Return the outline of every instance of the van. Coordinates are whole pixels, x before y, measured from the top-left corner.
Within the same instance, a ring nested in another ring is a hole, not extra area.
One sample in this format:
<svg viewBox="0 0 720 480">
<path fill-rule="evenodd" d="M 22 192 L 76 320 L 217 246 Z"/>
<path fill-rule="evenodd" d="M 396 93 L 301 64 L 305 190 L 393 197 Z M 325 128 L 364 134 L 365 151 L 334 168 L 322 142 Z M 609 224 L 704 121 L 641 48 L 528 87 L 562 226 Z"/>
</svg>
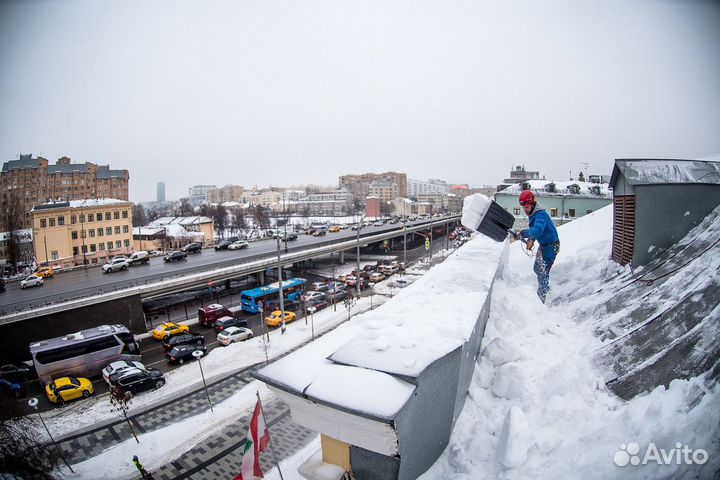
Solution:
<svg viewBox="0 0 720 480">
<path fill-rule="evenodd" d="M 221 304 L 210 304 L 206 306 L 198 309 L 198 319 L 200 324 L 210 327 L 214 326 L 217 319 L 227 316 L 233 317 L 233 313 Z"/>
<path fill-rule="evenodd" d="M 127 260 L 130 265 L 143 264 L 148 264 L 150 259 L 149 255 L 147 251 L 137 251 L 130 255 L 130 256 Z"/>
</svg>

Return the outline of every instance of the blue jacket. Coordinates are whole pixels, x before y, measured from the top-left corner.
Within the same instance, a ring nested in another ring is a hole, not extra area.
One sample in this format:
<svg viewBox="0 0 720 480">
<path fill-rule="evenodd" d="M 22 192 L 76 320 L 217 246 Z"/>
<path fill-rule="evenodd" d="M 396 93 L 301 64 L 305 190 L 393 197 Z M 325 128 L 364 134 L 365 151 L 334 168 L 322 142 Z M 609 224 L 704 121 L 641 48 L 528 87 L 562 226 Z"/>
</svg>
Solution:
<svg viewBox="0 0 720 480">
<path fill-rule="evenodd" d="M 535 207 L 529 218 L 529 228 L 525 229 L 520 232 L 523 238 L 529 238 L 537 241 L 543 247 L 560 240 L 555 226 L 550 217 L 543 207 L 537 202 Z"/>
</svg>

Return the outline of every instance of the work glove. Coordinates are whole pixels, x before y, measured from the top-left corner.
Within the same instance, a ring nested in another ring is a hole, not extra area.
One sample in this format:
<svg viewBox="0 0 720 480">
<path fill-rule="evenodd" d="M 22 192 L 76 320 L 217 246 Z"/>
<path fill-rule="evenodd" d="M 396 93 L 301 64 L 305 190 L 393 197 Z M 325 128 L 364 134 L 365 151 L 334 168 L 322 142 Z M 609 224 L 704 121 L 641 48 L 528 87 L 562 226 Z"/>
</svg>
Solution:
<svg viewBox="0 0 720 480">
<path fill-rule="evenodd" d="M 514 235 L 515 240 L 521 240 L 523 239 L 521 231 L 516 231 Z"/>
</svg>

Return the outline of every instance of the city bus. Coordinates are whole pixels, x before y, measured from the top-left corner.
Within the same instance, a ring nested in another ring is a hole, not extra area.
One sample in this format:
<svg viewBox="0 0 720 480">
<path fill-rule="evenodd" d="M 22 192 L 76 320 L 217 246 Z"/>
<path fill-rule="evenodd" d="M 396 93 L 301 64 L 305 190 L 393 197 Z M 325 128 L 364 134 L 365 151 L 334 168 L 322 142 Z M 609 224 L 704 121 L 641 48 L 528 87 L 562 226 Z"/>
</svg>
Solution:
<svg viewBox="0 0 720 480">
<path fill-rule="evenodd" d="M 104 367 L 117 360 L 139 361 L 141 357 L 139 345 L 126 327 L 121 325 L 104 325 L 88 329 L 60 337 L 35 342 L 30 344 L 30 352 L 38 377 L 43 384 L 48 384 L 54 379 L 65 376 L 89 377 L 99 375 Z"/>
<path fill-rule="evenodd" d="M 241 292 L 241 302 L 243 310 L 250 313 L 259 313 L 261 309 L 258 304 L 259 301 L 266 302 L 273 299 L 278 296 L 279 288 L 279 281 L 275 283 Z M 304 278 L 290 278 L 292 279 L 283 280 L 282 285 L 284 297 L 290 300 L 298 300 L 303 292 L 303 287 L 306 281 Z"/>
</svg>

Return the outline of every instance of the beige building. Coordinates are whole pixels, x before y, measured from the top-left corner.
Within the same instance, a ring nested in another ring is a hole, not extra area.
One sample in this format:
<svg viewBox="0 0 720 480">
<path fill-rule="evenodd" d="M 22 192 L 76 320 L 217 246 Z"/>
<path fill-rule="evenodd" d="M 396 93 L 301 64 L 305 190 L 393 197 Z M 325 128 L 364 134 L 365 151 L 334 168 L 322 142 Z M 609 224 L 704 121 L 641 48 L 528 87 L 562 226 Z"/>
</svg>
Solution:
<svg viewBox="0 0 720 480">
<path fill-rule="evenodd" d="M 103 264 L 113 256 L 132 253 L 132 202 L 114 199 L 88 199 L 65 202 L 46 203 L 34 206 L 31 211 L 35 258 L 38 264 L 65 267 L 87 264 Z"/>
<path fill-rule="evenodd" d="M 407 198 L 402 197 L 398 197 L 391 201 L 392 207 L 392 214 L 395 216 L 402 216 L 407 217 L 413 214 L 414 202 Z"/>
<path fill-rule="evenodd" d="M 228 202 L 240 202 L 243 196 L 244 190 L 243 186 L 231 185 L 225 185 L 227 186 L 212 189 L 207 192 L 207 202 L 209 203 L 222 204 Z"/>
<path fill-rule="evenodd" d="M 31 154 L 22 154 L 19 160 L 12 160 L 4 163 L 0 175 L 0 205 L 5 213 L 10 202 L 18 202 L 21 211 L 20 228 L 32 228 L 30 211 L 33 206 L 47 202 L 51 199 L 63 201 L 79 200 L 89 198 L 106 198 L 128 200 L 129 170 L 112 170 L 108 167 L 87 162 L 80 164 L 72 164 L 70 157 L 61 157 L 54 165 L 50 165 L 47 159 L 41 157 L 33 158 Z M 8 220 L 3 214 L 0 218 L 0 232 L 8 229 Z"/>
<path fill-rule="evenodd" d="M 407 197 L 408 185 L 407 177 L 406 173 L 388 172 L 378 174 L 370 173 L 355 175 L 344 175 L 339 178 L 339 188 L 350 190 L 356 199 L 364 199 L 369 195 L 373 195 L 369 192 L 371 183 L 378 181 L 394 182 L 397 186 L 397 193 L 394 198 L 398 196 Z"/>
<path fill-rule="evenodd" d="M 393 181 L 393 182 L 381 180 L 378 180 L 371 183 L 369 187 L 368 194 L 370 196 L 380 198 L 383 203 L 387 203 L 400 196 L 397 183 Z"/>
<path fill-rule="evenodd" d="M 162 217 L 151 222 L 145 227 L 133 229 L 134 249 L 165 251 L 181 248 L 189 243 L 196 242 L 200 243 L 205 247 L 214 245 L 214 222 L 212 218 L 201 216 L 193 216 L 189 217 Z"/>
</svg>

